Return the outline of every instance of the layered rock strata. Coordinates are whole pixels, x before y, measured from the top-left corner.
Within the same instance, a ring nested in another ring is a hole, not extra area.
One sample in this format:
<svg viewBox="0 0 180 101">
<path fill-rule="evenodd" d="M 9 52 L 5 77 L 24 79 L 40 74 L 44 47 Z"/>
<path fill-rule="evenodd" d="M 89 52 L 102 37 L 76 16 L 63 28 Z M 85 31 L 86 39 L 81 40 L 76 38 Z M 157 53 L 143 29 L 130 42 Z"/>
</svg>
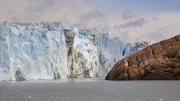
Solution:
<svg viewBox="0 0 180 101">
<path fill-rule="evenodd" d="M 180 35 L 178 35 L 176 36 L 171 38 L 160 42 L 147 47 L 142 50 L 135 53 L 117 62 L 112 69 L 108 74 L 106 77 L 106 80 L 169 80 L 180 79 Z"/>
</svg>

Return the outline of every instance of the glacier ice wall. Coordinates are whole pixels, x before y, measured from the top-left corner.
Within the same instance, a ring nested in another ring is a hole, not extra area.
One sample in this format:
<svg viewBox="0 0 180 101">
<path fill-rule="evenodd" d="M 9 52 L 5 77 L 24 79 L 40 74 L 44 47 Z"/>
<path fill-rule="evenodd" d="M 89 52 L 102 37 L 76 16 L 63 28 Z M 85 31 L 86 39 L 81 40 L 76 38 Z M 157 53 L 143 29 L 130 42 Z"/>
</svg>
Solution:
<svg viewBox="0 0 180 101">
<path fill-rule="evenodd" d="M 148 42 L 140 41 L 138 41 L 134 43 L 127 43 L 124 49 L 124 53 L 123 53 L 125 57 L 126 57 L 138 51 L 142 50 L 142 49 L 155 43 L 154 41 Z"/>
<path fill-rule="evenodd" d="M 17 23 L 9 24 L 6 22 L 2 22 L 4 23 L 0 23 L 0 81 L 5 80 L 29 80 L 48 79 L 71 78 L 95 77 L 106 76 L 114 64 L 121 59 L 153 43 L 153 42 L 149 43 L 141 42 L 134 43 L 125 45 L 117 38 L 110 39 L 108 33 L 104 33 L 92 32 L 89 30 L 79 30 L 75 27 L 70 27 L 57 22 L 52 22 L 30 23 Z"/>
<path fill-rule="evenodd" d="M 67 52 L 65 40 L 65 37 L 63 33 L 63 28 L 64 26 L 60 23 L 53 23 L 45 22 L 34 24 L 30 24 L 26 23 L 22 24 L 9 24 L 6 22 L 0 24 L 0 43 L 1 47 L 0 52 L 0 80 L 15 80 L 17 79 L 22 80 L 24 79 L 29 80 L 34 79 L 32 80 L 41 79 L 66 78 L 69 76 L 70 72 L 68 68 L 67 67 Z"/>
</svg>

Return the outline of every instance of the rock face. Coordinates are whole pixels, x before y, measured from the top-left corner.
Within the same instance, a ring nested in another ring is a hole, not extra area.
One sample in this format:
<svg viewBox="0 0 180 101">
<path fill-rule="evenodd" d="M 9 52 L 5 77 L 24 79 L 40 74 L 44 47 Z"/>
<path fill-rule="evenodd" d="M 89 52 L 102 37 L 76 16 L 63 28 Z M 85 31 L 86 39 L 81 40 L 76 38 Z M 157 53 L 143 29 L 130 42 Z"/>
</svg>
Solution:
<svg viewBox="0 0 180 101">
<path fill-rule="evenodd" d="M 158 43 L 156 43 L 143 49 L 143 50 L 137 52 L 123 59 L 116 63 L 112 69 L 106 77 L 106 80 L 163 80 L 180 79 L 180 35 L 178 35 L 174 37 L 167 40 L 164 40 Z"/>
<path fill-rule="evenodd" d="M 24 81 L 25 79 L 23 77 L 23 73 L 22 75 L 21 71 L 17 70 L 15 74 L 15 77 L 17 81 Z"/>
<path fill-rule="evenodd" d="M 75 34 L 72 30 L 68 29 L 64 29 L 63 31 L 65 36 L 66 49 L 68 50 L 66 50 L 67 56 L 67 67 L 69 71 L 70 77 L 71 78 L 73 74 L 73 69 L 74 61 L 73 57 L 74 55 L 74 51 L 73 46 Z"/>
</svg>

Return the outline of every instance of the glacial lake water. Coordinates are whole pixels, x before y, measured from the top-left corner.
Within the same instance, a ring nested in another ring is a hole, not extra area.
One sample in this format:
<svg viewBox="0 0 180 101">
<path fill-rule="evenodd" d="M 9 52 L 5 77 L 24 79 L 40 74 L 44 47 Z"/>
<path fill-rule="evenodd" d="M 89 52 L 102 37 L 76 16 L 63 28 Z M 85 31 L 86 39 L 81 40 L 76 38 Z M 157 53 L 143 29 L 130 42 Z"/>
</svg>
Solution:
<svg viewBox="0 0 180 101">
<path fill-rule="evenodd" d="M 171 80 L 143 81 L 107 81 L 103 79 L 85 78 L 87 79 L 70 79 L 50 80 L 28 81 L 6 81 L 0 82 L 0 101 L 180 101 L 180 81 L 178 80 Z"/>
</svg>

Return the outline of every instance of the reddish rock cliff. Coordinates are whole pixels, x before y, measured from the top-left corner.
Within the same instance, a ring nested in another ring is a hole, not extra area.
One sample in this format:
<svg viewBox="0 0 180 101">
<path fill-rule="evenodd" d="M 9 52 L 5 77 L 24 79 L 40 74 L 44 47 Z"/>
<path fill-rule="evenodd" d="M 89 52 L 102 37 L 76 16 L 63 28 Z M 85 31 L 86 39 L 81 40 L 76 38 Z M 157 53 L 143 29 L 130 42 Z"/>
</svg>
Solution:
<svg viewBox="0 0 180 101">
<path fill-rule="evenodd" d="M 158 43 L 152 44 L 154 45 L 149 46 L 144 49 L 133 54 L 128 57 L 125 58 L 116 63 L 112 69 L 106 77 L 106 80 L 167 80 L 176 79 L 180 80 L 180 35 L 178 35 L 174 37 L 167 40 L 164 40 Z"/>
</svg>

